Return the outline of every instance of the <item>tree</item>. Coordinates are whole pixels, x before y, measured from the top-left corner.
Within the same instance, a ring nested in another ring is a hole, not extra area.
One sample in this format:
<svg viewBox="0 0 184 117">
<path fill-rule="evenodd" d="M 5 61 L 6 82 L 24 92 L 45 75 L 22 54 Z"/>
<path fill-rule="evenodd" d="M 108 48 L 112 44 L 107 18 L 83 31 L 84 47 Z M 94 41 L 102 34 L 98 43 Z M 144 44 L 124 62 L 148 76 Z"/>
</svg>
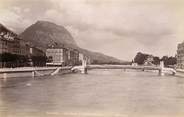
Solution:
<svg viewBox="0 0 184 117">
<path fill-rule="evenodd" d="M 172 57 L 171 55 L 171 57 L 165 56 L 163 56 L 161 60 L 164 61 L 164 65 L 166 66 L 171 65 L 175 65 L 177 61 L 176 57 Z"/>
<path fill-rule="evenodd" d="M 174 65 L 178 62 L 177 61 L 176 57 L 172 57 L 172 56 L 168 58 L 168 65 Z"/>
<path fill-rule="evenodd" d="M 134 62 L 140 65 L 144 64 L 144 63 L 148 56 L 147 54 L 144 54 L 140 52 L 138 52 L 134 59 Z"/>
<path fill-rule="evenodd" d="M 154 57 L 153 58 L 153 64 L 158 65 L 160 64 L 160 58 L 156 56 Z"/>
</svg>

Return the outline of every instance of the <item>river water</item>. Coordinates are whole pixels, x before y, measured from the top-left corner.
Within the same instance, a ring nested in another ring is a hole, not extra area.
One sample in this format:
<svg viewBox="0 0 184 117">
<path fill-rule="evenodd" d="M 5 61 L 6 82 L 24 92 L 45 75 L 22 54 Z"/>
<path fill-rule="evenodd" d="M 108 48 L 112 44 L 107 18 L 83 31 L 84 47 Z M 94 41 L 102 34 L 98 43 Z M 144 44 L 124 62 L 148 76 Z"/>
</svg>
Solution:
<svg viewBox="0 0 184 117">
<path fill-rule="evenodd" d="M 184 117 L 184 78 L 182 78 L 171 76 L 160 76 L 156 73 L 150 72 L 126 71 L 120 70 L 90 70 L 87 75 L 81 74 L 70 74 L 51 76 L 32 78 L 14 78 L 6 80 L 0 79 L 0 117 L 141 117 Z"/>
</svg>

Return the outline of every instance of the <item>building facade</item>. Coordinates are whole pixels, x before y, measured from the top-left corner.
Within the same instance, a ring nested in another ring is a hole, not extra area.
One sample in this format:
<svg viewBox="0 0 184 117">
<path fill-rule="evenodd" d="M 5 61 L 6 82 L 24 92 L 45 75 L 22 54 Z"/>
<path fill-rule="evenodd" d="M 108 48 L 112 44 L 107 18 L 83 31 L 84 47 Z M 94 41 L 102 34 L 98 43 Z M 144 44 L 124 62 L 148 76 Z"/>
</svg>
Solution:
<svg viewBox="0 0 184 117">
<path fill-rule="evenodd" d="M 22 40 L 20 42 L 20 48 L 19 52 L 20 50 L 20 55 L 27 56 L 30 54 L 30 46 L 29 42 Z"/>
<path fill-rule="evenodd" d="M 46 51 L 46 55 L 49 60 L 47 63 L 47 65 L 63 65 L 65 61 L 64 53 L 65 53 L 64 49 L 62 48 L 48 48 Z"/>
<path fill-rule="evenodd" d="M 70 65 L 78 65 L 79 63 L 79 52 L 77 50 L 73 49 L 74 50 L 69 50 L 70 55 L 69 53 L 70 56 L 69 61 L 70 61 Z"/>
<path fill-rule="evenodd" d="M 20 40 L 17 35 L 17 34 L 14 33 L 2 25 L 0 25 L 0 54 L 5 53 L 20 54 Z"/>
<path fill-rule="evenodd" d="M 179 44 L 178 43 L 177 50 L 177 68 L 182 69 L 184 69 L 184 42 Z"/>
<path fill-rule="evenodd" d="M 30 59 L 34 59 L 34 65 L 44 65 L 43 60 L 44 62 L 45 54 L 42 50 L 41 50 L 35 47 L 28 42 L 24 40 L 19 38 L 18 35 L 11 31 L 1 24 L 0 25 L 0 67 L 14 67 L 27 65 L 29 65 L 25 63 L 30 61 L 28 60 Z M 40 59 L 42 60 L 39 60 Z M 45 62 L 46 64 L 46 61 Z"/>
<path fill-rule="evenodd" d="M 46 55 L 48 59 L 47 64 L 48 65 L 60 65 L 64 66 L 69 65 L 69 66 L 78 65 L 79 63 L 79 52 L 77 50 L 64 47 L 55 47 L 53 46 L 46 49 Z"/>
</svg>

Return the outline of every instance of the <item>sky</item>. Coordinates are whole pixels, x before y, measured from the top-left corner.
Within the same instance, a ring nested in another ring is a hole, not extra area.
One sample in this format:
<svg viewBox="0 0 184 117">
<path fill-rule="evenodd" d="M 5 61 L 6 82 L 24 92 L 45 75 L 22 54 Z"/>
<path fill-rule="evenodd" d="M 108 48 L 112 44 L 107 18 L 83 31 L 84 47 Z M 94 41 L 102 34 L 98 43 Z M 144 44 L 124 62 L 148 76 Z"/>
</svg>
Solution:
<svg viewBox="0 0 184 117">
<path fill-rule="evenodd" d="M 177 44 L 183 42 L 184 38 L 184 0 L 0 0 L 0 22 L 16 33 L 20 33 L 26 28 L 38 20 L 43 20 L 50 21 L 63 26 L 68 29 L 79 46 L 86 49 L 99 52 L 124 60 L 132 60 L 138 51 L 140 52 L 152 54 L 161 57 L 165 55 L 171 56 L 175 56 L 177 48 Z"/>
</svg>

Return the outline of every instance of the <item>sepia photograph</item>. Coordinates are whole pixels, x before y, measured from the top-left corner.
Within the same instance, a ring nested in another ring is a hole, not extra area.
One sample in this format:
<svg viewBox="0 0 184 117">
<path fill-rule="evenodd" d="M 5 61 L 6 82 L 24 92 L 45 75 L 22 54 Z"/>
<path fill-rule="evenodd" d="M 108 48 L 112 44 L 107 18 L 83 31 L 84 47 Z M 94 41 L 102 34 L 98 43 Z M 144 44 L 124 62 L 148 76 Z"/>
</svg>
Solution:
<svg viewBox="0 0 184 117">
<path fill-rule="evenodd" d="M 184 117 L 184 0 L 0 0 L 0 117 Z"/>
</svg>

